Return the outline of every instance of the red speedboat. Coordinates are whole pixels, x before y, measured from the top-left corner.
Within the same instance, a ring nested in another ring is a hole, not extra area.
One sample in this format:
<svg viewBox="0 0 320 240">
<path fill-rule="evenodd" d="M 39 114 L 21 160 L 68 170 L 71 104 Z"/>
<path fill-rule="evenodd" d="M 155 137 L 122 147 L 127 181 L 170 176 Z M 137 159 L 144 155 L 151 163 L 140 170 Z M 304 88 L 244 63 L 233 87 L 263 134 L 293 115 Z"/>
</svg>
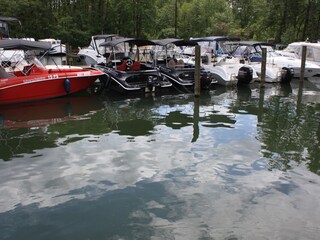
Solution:
<svg viewBox="0 0 320 240">
<path fill-rule="evenodd" d="M 13 63 L 9 59 L 5 60 L 1 57 L 0 76 L 0 104 L 4 104 L 39 100 L 60 97 L 74 93 L 86 89 L 90 86 L 100 77 L 101 77 L 105 74 L 101 71 L 92 69 L 72 66 L 50 66 L 45 67 L 35 56 L 35 51 L 48 51 L 51 47 L 51 43 L 14 39 L 9 39 L 5 40 L 0 40 L 0 47 L 1 51 L 12 50 L 17 50 L 23 57 L 22 59 Z M 23 49 L 24 54 L 21 54 Z"/>
</svg>

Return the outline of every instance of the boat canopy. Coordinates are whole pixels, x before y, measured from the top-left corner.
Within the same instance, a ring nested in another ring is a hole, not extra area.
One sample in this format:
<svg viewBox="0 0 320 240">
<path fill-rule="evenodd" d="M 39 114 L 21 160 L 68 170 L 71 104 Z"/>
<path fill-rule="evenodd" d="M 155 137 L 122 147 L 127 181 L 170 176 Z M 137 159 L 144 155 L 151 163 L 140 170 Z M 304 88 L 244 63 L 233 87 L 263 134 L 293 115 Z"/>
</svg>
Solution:
<svg viewBox="0 0 320 240">
<path fill-rule="evenodd" d="M 240 41 L 236 43 L 240 45 L 251 46 L 259 46 L 257 45 L 264 46 L 274 46 L 274 44 L 266 42 L 252 41 Z"/>
<path fill-rule="evenodd" d="M 49 50 L 51 47 L 51 43 L 47 42 L 33 41 L 24 40 L 20 39 L 5 39 L 0 41 L 0 49 L 7 50 L 25 50 L 23 51 L 32 50 Z"/>
<path fill-rule="evenodd" d="M 158 45 L 165 46 L 169 44 L 173 44 L 177 46 L 195 46 L 199 44 L 195 41 L 191 40 L 178 39 L 172 38 L 168 38 L 166 39 L 156 40 L 152 40 Z"/>
<path fill-rule="evenodd" d="M 106 39 L 110 38 L 111 39 L 115 37 L 121 37 L 119 35 L 115 34 L 104 34 L 102 35 L 95 35 L 91 37 L 94 39 Z"/>
<path fill-rule="evenodd" d="M 119 38 L 114 40 L 101 43 L 99 46 L 109 47 L 113 47 L 119 44 L 123 43 L 127 43 L 135 45 L 139 47 L 142 46 L 152 45 L 156 45 L 157 44 L 153 41 L 144 39 L 128 38 Z"/>
<path fill-rule="evenodd" d="M 0 21 L 4 21 L 8 22 L 9 21 L 15 21 L 20 22 L 19 19 L 15 18 L 15 17 L 1 16 L 0 17 Z"/>
<path fill-rule="evenodd" d="M 240 41 L 240 38 L 234 37 L 218 36 L 210 36 L 208 37 L 194 38 L 190 38 L 190 40 L 197 41 L 197 42 L 206 41 Z"/>
</svg>

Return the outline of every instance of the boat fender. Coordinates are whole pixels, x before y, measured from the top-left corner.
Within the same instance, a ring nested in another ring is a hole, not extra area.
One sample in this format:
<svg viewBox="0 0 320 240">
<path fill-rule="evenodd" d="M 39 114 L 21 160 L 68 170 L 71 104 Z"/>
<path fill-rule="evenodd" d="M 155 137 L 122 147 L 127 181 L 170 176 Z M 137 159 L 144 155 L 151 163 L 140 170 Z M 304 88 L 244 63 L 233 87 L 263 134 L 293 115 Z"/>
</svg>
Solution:
<svg viewBox="0 0 320 240">
<path fill-rule="evenodd" d="M 69 94 L 71 89 L 71 83 L 69 79 L 66 79 L 64 82 L 64 87 L 67 94 Z"/>
<path fill-rule="evenodd" d="M 2 115 L 0 113 L 0 129 L 3 128 L 4 128 L 4 119 Z"/>
</svg>

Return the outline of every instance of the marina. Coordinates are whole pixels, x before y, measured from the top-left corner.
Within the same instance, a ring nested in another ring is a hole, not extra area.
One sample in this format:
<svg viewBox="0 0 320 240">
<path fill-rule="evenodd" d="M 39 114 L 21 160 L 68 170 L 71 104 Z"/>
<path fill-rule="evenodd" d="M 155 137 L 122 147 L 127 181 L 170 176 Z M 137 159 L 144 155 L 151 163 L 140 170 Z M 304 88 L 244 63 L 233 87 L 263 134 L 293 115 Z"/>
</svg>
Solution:
<svg viewBox="0 0 320 240">
<path fill-rule="evenodd" d="M 261 89 L 259 85 L 241 86 L 234 88 L 221 87 L 203 92 L 199 98 L 195 98 L 193 93 L 167 94 L 125 97 L 121 95 L 79 93 L 72 96 L 20 105 L 25 114 L 18 109 L 1 106 L 0 137 L 1 149 L 0 176 L 1 188 L 0 221 L 1 239 L 221 239 L 317 239 L 319 231 L 319 200 L 320 195 L 319 180 L 319 114 L 320 92 L 317 78 L 303 82 L 303 89 L 297 80 L 288 85 L 270 84 Z"/>
<path fill-rule="evenodd" d="M 2 14 L 9 15 L 0 17 L 0 240 L 261 240 L 318 240 L 320 233 L 320 157 L 320 86 L 318 1 L 307 1 L 291 4 L 286 1 L 220 1 L 216 0 L 178 1 L 147 0 L 127 1 L 118 0 L 98 1 L 15 1 L 3 0 L 1 4 Z"/>
</svg>

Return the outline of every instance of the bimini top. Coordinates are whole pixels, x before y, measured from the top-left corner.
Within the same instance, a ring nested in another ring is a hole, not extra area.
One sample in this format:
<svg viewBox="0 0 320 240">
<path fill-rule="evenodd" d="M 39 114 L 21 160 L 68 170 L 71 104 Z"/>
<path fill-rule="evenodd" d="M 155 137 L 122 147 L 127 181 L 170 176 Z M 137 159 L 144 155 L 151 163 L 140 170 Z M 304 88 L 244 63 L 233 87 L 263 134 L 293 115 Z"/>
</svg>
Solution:
<svg viewBox="0 0 320 240">
<path fill-rule="evenodd" d="M 111 39 L 117 37 L 117 38 L 120 37 L 120 36 L 116 34 L 105 34 L 101 35 L 95 35 L 91 37 L 94 39 L 106 39 L 110 38 Z"/>
<path fill-rule="evenodd" d="M 32 50 L 49 50 L 51 47 L 51 43 L 47 42 L 33 41 L 24 40 L 20 39 L 5 39 L 0 41 L 0 49 L 7 50 L 14 50 L 12 49 L 21 50 L 25 50 L 23 51 Z"/>
<path fill-rule="evenodd" d="M 264 46 L 274 46 L 274 44 L 265 42 L 253 41 L 239 41 L 238 43 L 239 45 L 250 46 L 255 46 L 259 45 Z"/>
<path fill-rule="evenodd" d="M 152 45 L 156 45 L 157 44 L 153 41 L 144 39 L 128 38 L 119 38 L 114 40 L 101 43 L 99 46 L 105 46 L 113 47 L 121 43 L 127 43 L 135 45 L 139 47 L 142 46 Z"/>
<path fill-rule="evenodd" d="M 240 41 L 240 38 L 235 37 L 219 36 L 207 36 L 209 37 L 194 38 L 190 38 L 190 40 L 197 41 L 197 42 L 204 41 Z"/>
<path fill-rule="evenodd" d="M 16 21 L 20 22 L 19 19 L 18 19 L 14 17 L 0 16 L 0 21 L 7 21 L 5 22 L 12 21 Z"/>
<path fill-rule="evenodd" d="M 166 39 L 156 40 L 152 40 L 158 45 L 165 46 L 169 44 L 173 44 L 177 46 L 195 46 L 199 44 L 195 41 L 191 40 L 178 39 L 172 38 L 168 38 Z"/>
</svg>

